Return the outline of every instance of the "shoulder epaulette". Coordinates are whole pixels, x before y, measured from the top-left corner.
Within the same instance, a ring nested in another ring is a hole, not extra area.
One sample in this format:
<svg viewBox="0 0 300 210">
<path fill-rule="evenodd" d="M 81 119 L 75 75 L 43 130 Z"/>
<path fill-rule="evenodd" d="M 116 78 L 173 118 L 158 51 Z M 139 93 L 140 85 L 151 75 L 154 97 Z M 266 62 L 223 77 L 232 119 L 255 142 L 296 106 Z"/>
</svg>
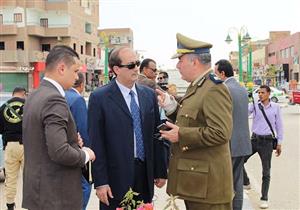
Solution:
<svg viewBox="0 0 300 210">
<path fill-rule="evenodd" d="M 209 76 L 210 80 L 216 84 L 220 84 L 224 82 L 215 75 L 216 74 L 210 73 Z"/>
</svg>

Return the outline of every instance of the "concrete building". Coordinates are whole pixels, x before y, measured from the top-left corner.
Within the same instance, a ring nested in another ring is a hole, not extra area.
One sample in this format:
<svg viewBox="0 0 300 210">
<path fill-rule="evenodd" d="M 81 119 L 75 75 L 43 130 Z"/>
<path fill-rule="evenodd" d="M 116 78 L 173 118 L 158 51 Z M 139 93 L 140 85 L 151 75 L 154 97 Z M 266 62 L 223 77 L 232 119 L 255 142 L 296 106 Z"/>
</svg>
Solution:
<svg viewBox="0 0 300 210">
<path fill-rule="evenodd" d="M 33 1 L 25 0 L 2 0 L 0 3 L 0 87 L 1 91 L 11 91 L 16 84 L 24 86 L 30 89 L 38 87 L 45 65 L 45 59 L 50 49 L 59 44 L 68 45 L 78 52 L 84 65 L 83 70 L 89 72 L 95 68 L 98 48 L 97 28 L 99 24 L 99 5 L 98 1 L 90 0 L 40 0 Z"/>
<path fill-rule="evenodd" d="M 93 76 L 97 78 L 99 80 L 99 84 L 100 86 L 104 84 L 105 82 L 105 48 L 107 48 L 107 52 L 116 47 L 123 46 L 133 48 L 134 39 L 133 38 L 133 33 L 132 29 L 128 28 L 110 28 L 106 29 L 99 29 L 98 32 L 98 36 L 100 41 L 99 46 L 101 48 L 100 53 L 99 59 L 96 66 Z M 92 85 L 92 90 L 95 85 L 93 83 Z M 112 74 L 112 72 L 107 72 L 107 74 Z"/>
<path fill-rule="evenodd" d="M 300 84 L 299 77 L 299 67 L 300 45 L 300 32 L 295 33 L 290 36 L 290 32 L 285 32 L 284 36 L 276 37 L 277 39 L 273 40 L 273 39 L 270 40 L 271 42 L 268 47 L 268 57 L 267 61 L 268 65 L 274 66 L 276 70 L 277 78 L 276 78 L 278 83 L 290 82 L 291 80 Z M 270 37 L 272 37 L 271 33 L 275 33 L 270 31 Z"/>
</svg>

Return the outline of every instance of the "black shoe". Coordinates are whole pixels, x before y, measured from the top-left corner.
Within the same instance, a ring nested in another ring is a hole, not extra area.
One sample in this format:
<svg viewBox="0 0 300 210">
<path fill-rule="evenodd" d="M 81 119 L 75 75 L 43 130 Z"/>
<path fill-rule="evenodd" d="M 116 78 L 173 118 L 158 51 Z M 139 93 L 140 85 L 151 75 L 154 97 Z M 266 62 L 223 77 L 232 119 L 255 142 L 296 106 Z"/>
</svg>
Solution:
<svg viewBox="0 0 300 210">
<path fill-rule="evenodd" d="M 13 204 L 7 204 L 7 210 L 14 210 L 15 208 L 15 203 L 11 203 Z"/>
</svg>

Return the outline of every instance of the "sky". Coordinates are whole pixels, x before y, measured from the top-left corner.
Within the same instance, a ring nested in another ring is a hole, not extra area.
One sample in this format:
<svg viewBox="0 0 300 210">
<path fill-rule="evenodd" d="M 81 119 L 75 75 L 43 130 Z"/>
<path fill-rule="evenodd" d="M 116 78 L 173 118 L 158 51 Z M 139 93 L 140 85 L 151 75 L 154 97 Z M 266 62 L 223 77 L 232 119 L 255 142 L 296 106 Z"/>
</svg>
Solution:
<svg viewBox="0 0 300 210">
<path fill-rule="evenodd" d="M 191 38 L 211 43 L 213 47 L 211 50 L 213 63 L 223 58 L 228 59 L 229 51 L 238 51 L 237 39 L 237 35 L 241 28 L 248 30 L 249 34 L 253 41 L 269 38 L 269 31 L 291 31 L 292 34 L 300 31 L 300 4 L 299 0 L 247 0 L 209 0 L 205 1 L 201 0 L 100 0 L 99 5 L 99 29 L 112 28 L 130 28 L 133 30 L 134 42 L 134 49 L 146 57 L 156 60 L 158 65 L 162 69 L 175 68 L 177 60 L 171 60 L 170 58 L 176 51 L 176 33 L 179 32 Z M 229 31 L 233 42 L 229 45 L 224 41 Z"/>
</svg>

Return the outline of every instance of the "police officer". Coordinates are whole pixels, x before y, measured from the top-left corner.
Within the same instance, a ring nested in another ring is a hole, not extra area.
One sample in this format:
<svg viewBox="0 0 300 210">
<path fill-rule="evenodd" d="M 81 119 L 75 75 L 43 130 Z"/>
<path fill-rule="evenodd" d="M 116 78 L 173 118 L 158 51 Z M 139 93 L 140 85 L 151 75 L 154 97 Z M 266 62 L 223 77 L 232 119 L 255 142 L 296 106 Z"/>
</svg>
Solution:
<svg viewBox="0 0 300 210">
<path fill-rule="evenodd" d="M 6 173 L 5 188 L 4 188 L 8 210 L 13 210 L 15 207 L 15 200 L 18 176 L 20 169 L 23 168 L 23 159 L 24 161 L 22 138 L 22 124 L 23 108 L 25 101 L 26 89 L 22 87 L 16 87 L 13 91 L 12 98 L 2 105 L 0 109 L 0 133 L 2 134 L 3 142 L 5 150 L 5 171 Z"/>
<path fill-rule="evenodd" d="M 190 83 L 186 93 L 181 100 L 177 103 L 175 99 L 169 95 L 157 89 L 158 99 L 162 107 L 166 110 L 168 117 L 172 119 L 175 123 L 165 123 L 172 129 L 168 131 L 160 131 L 163 137 L 172 142 L 167 191 L 170 194 L 184 199 L 187 210 L 232 210 L 233 188 L 231 158 L 229 146 L 229 140 L 231 136 L 232 128 L 232 103 L 229 91 L 222 81 L 216 79 L 212 73 L 211 64 L 211 56 L 210 52 L 211 44 L 194 40 L 177 33 L 177 53 L 172 57 L 179 59 L 176 67 L 179 71 L 183 79 Z"/>
</svg>

